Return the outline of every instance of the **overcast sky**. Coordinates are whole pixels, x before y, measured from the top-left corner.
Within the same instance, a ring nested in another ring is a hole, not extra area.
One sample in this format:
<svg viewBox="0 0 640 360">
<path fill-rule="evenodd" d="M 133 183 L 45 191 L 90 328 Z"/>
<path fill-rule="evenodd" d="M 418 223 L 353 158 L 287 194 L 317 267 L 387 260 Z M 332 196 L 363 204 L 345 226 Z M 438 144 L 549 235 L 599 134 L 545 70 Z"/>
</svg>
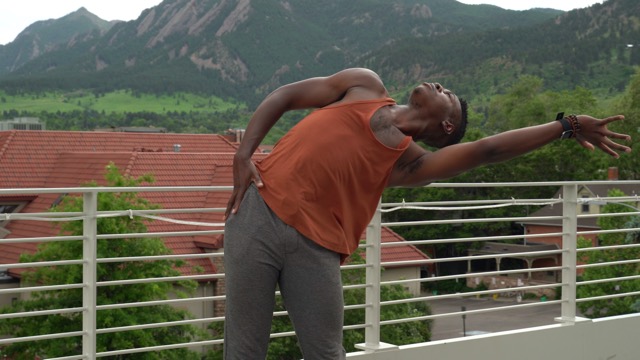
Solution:
<svg viewBox="0 0 640 360">
<path fill-rule="evenodd" d="M 6 44 L 14 40 L 19 33 L 34 22 L 41 20 L 54 19 L 62 17 L 83 7 L 103 19 L 108 20 L 129 20 L 136 19 L 143 10 L 154 6 L 162 2 L 162 0 L 12 0 L 0 0 L 0 44 Z M 507 9 L 522 10 L 539 7 L 553 8 L 566 11 L 577 8 L 584 8 L 596 3 L 602 3 L 602 0 L 466 0 L 458 0 L 462 3 L 471 4 L 489 3 Z"/>
<path fill-rule="evenodd" d="M 490 4 L 498 6 L 502 8 L 516 10 L 525 10 L 533 8 L 550 8 L 567 11 L 578 8 L 584 8 L 597 3 L 603 3 L 603 0 L 457 0 L 460 2 L 467 4 Z"/>
</svg>

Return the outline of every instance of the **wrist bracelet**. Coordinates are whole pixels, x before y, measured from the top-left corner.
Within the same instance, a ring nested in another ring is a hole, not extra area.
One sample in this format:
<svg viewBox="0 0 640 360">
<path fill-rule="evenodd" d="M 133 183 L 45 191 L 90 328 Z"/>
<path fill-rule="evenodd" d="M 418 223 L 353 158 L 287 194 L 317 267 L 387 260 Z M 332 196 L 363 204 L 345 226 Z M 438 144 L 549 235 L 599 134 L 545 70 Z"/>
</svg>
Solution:
<svg viewBox="0 0 640 360">
<path fill-rule="evenodd" d="M 560 121 L 560 124 L 562 124 L 562 134 L 560 134 L 560 139 L 569 139 L 574 136 L 573 135 L 573 126 L 571 126 L 571 122 L 565 117 L 563 111 L 556 116 L 556 121 Z"/>
<path fill-rule="evenodd" d="M 581 127 L 578 119 L 576 115 L 575 114 L 571 114 L 566 117 L 566 119 L 568 119 L 571 125 L 573 131 L 573 135 L 574 137 L 581 131 Z"/>
<path fill-rule="evenodd" d="M 575 115 L 571 115 L 568 117 L 564 117 L 564 112 L 557 113 L 556 121 L 558 121 L 562 124 L 563 130 L 561 134 L 560 139 L 569 139 L 575 136 L 575 129 L 572 121 L 570 120 L 572 117 L 576 119 L 575 123 L 579 126 L 579 124 Z"/>
</svg>

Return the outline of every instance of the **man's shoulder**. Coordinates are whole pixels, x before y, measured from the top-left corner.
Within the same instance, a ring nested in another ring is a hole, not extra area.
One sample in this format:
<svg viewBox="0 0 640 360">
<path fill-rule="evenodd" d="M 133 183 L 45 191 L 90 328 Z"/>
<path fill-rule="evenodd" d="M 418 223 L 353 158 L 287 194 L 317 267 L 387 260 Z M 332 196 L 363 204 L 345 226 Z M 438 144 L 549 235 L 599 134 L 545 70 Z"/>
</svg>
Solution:
<svg viewBox="0 0 640 360">
<path fill-rule="evenodd" d="M 351 68 L 349 70 L 354 78 L 359 81 L 364 82 L 369 86 L 378 89 L 384 89 L 386 94 L 386 89 L 383 82 L 381 78 L 377 73 L 370 69 L 364 68 Z"/>
<path fill-rule="evenodd" d="M 389 95 L 380 77 L 372 70 L 364 68 L 348 68 L 333 76 L 339 76 L 344 87 L 348 89 L 341 100 L 343 102 L 347 101 L 366 100 L 383 98 L 387 98 Z"/>
<path fill-rule="evenodd" d="M 374 71 L 370 69 L 361 67 L 355 67 L 351 68 L 348 68 L 341 71 L 341 72 L 351 74 L 363 76 L 371 76 L 380 79 L 379 75 Z"/>
</svg>

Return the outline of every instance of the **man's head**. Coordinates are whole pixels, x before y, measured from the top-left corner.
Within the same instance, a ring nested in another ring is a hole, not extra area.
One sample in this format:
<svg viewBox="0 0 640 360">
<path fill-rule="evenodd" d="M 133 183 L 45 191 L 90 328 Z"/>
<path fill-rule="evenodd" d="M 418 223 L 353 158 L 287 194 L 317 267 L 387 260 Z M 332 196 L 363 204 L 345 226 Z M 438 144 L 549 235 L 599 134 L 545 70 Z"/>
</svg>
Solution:
<svg viewBox="0 0 640 360">
<path fill-rule="evenodd" d="M 453 132 L 447 137 L 447 141 L 443 147 L 460 143 L 466 132 L 468 121 L 468 105 L 466 100 L 458 98 L 460 105 L 460 116 L 457 120 L 457 124 Z"/>
<path fill-rule="evenodd" d="M 421 125 L 416 133 L 413 137 L 415 141 L 420 141 L 432 147 L 441 148 L 458 143 L 461 141 L 465 134 L 468 120 L 467 105 L 466 101 L 457 97 L 454 93 L 446 89 L 437 83 L 423 83 L 415 88 L 410 94 L 408 106 L 413 109 Z"/>
</svg>

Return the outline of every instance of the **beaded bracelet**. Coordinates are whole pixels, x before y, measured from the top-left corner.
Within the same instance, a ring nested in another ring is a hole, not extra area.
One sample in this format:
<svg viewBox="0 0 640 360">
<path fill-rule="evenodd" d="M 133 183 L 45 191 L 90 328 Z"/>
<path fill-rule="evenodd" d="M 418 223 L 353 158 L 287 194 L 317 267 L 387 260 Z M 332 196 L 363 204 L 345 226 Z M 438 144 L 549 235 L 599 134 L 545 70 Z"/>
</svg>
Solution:
<svg viewBox="0 0 640 360">
<path fill-rule="evenodd" d="M 566 117 L 569 121 L 573 130 L 573 137 L 574 137 L 581 131 L 581 127 L 578 119 L 576 115 L 575 114 L 571 114 Z"/>
</svg>

